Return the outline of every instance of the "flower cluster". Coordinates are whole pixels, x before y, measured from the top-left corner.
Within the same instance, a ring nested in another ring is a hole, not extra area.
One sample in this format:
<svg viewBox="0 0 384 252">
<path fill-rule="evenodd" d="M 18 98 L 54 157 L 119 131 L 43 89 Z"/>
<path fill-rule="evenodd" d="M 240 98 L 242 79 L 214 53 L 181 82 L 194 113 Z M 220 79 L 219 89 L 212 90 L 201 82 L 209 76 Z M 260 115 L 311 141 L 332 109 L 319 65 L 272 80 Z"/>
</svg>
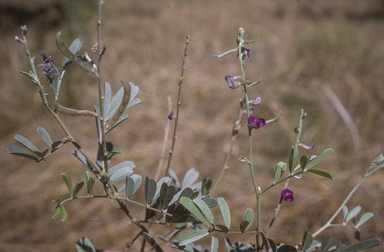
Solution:
<svg viewBox="0 0 384 252">
<path fill-rule="evenodd" d="M 56 74 L 56 71 L 54 67 L 53 68 L 53 63 L 50 56 L 46 56 L 45 54 L 42 54 L 43 59 L 45 63 L 46 64 L 40 64 L 39 66 L 43 68 L 44 72 L 43 74 L 50 76 L 52 76 Z"/>
</svg>

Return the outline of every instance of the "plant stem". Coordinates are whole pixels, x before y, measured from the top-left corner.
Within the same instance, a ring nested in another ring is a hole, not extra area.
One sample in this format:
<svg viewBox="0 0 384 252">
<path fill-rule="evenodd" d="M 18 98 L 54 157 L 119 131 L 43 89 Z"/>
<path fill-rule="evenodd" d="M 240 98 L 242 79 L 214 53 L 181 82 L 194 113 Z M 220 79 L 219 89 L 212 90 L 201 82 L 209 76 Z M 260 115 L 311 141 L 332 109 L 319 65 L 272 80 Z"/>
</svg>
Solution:
<svg viewBox="0 0 384 252">
<path fill-rule="evenodd" d="M 174 149 L 176 138 L 177 127 L 179 118 L 179 113 L 181 102 L 181 89 L 184 78 L 185 63 L 185 59 L 187 55 L 187 50 L 189 43 L 189 36 L 187 35 L 186 39 L 186 43 L 183 56 L 182 57 L 182 62 L 181 75 L 180 80 L 178 86 L 179 86 L 178 93 L 178 99 L 177 104 L 176 117 L 174 118 L 175 122 L 174 128 L 172 141 L 171 148 L 169 152 L 168 162 L 166 167 L 165 176 L 169 176 L 169 171 Z"/>
<path fill-rule="evenodd" d="M 346 204 L 352 196 L 354 193 L 358 188 L 364 181 L 364 180 L 368 177 L 364 176 L 351 191 L 343 202 L 330 219 L 317 231 L 311 236 L 315 237 L 316 236 L 324 230 L 331 225 L 331 223 L 336 217 Z"/>
</svg>

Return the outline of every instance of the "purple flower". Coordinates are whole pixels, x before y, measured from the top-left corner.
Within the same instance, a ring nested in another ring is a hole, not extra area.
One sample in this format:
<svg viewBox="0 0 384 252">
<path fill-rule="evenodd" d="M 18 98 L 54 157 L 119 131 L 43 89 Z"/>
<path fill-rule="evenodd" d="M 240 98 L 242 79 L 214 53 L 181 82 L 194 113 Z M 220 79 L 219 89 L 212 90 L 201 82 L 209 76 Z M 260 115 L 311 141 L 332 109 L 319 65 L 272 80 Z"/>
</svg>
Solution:
<svg viewBox="0 0 384 252">
<path fill-rule="evenodd" d="M 266 124 L 266 123 L 265 119 L 261 118 L 253 117 L 254 116 L 249 116 L 248 121 L 253 127 L 257 129 L 258 128 L 264 127 Z"/>
<path fill-rule="evenodd" d="M 226 79 L 228 85 L 232 90 L 234 87 L 234 82 L 235 82 L 234 78 L 230 75 L 229 74 L 225 76 L 225 81 Z"/>
<path fill-rule="evenodd" d="M 172 109 L 169 114 L 168 117 L 169 120 L 172 120 L 173 118 L 173 109 Z"/>
<path fill-rule="evenodd" d="M 44 72 L 43 74 L 50 76 L 52 76 L 56 74 L 56 71 L 54 67 L 53 68 L 53 63 L 50 56 L 46 56 L 45 54 L 42 54 L 43 59 L 45 63 L 46 64 L 40 64 L 39 66 L 43 68 Z"/>
<path fill-rule="evenodd" d="M 251 104 L 255 106 L 259 105 L 261 102 L 261 97 L 257 97 L 257 98 L 254 99 L 256 100 L 251 100 Z"/>
<path fill-rule="evenodd" d="M 290 203 L 294 200 L 293 196 L 293 192 L 287 188 L 281 191 L 281 195 L 282 199 Z"/>
<path fill-rule="evenodd" d="M 249 58 L 250 50 L 250 49 L 243 47 L 241 47 L 241 49 L 242 59 L 246 59 Z M 239 57 L 239 56 L 240 55 L 236 56 Z"/>
</svg>

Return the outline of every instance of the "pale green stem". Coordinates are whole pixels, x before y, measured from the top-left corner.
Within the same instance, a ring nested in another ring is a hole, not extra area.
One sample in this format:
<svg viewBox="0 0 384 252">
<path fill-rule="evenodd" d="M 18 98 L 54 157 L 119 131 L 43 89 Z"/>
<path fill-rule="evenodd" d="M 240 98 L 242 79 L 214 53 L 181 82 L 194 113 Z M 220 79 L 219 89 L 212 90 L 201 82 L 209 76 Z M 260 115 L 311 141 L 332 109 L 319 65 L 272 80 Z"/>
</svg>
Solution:
<svg viewBox="0 0 384 252">
<path fill-rule="evenodd" d="M 343 202 L 330 219 L 317 231 L 311 236 L 315 237 L 316 236 L 328 227 L 331 226 L 331 222 L 333 221 L 343 208 L 352 196 L 354 193 L 358 188 L 364 181 L 367 177 L 365 175 L 351 191 Z"/>
</svg>

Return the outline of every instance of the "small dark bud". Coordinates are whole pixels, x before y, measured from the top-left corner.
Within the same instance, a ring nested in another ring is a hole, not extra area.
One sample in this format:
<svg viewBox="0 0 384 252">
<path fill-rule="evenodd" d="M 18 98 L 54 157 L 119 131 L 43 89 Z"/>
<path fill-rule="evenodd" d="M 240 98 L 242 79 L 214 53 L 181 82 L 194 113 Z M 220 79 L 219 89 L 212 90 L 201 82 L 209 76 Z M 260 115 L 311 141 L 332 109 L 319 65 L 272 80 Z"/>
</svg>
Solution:
<svg viewBox="0 0 384 252">
<path fill-rule="evenodd" d="M 295 133 L 298 134 L 300 129 L 298 128 L 300 127 L 295 127 L 294 130 Z"/>
<path fill-rule="evenodd" d="M 110 142 L 106 142 L 106 148 L 108 152 L 109 152 L 113 151 L 114 147 L 112 143 Z"/>
<path fill-rule="evenodd" d="M 169 114 L 168 117 L 169 120 L 173 120 L 173 114 L 174 116 L 173 111 L 173 109 L 172 109 Z"/>
</svg>

